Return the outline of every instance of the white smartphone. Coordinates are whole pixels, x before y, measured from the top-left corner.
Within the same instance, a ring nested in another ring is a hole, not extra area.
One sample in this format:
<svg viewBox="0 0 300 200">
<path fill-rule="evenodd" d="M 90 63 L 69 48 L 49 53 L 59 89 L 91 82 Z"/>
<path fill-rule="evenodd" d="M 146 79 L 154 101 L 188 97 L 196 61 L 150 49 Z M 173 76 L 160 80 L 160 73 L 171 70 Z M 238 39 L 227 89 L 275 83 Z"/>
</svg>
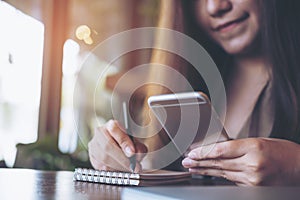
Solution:
<svg viewBox="0 0 300 200">
<path fill-rule="evenodd" d="M 182 154 L 186 153 L 188 149 L 192 149 L 198 146 L 206 145 L 229 140 L 228 134 L 226 132 L 223 125 L 220 120 L 213 107 L 212 107 L 208 98 L 204 93 L 192 92 L 186 93 L 164 94 L 162 95 L 152 96 L 148 98 L 148 104 L 150 108 L 162 127 L 165 131 L 170 139 L 174 144 L 178 151 Z"/>
</svg>

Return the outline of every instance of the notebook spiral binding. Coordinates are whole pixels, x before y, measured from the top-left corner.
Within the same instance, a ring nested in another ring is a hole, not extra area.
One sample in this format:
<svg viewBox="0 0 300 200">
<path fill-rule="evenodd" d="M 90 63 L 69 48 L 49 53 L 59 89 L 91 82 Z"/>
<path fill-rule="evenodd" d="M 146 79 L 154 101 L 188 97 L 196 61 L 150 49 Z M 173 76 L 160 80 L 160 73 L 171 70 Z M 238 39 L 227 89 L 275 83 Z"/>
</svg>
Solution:
<svg viewBox="0 0 300 200">
<path fill-rule="evenodd" d="M 101 183 L 119 185 L 138 185 L 138 178 L 137 174 L 122 172 L 101 171 L 91 169 L 81 168 L 76 168 L 74 172 L 73 179 L 75 181 L 81 181 L 97 183 Z"/>
</svg>

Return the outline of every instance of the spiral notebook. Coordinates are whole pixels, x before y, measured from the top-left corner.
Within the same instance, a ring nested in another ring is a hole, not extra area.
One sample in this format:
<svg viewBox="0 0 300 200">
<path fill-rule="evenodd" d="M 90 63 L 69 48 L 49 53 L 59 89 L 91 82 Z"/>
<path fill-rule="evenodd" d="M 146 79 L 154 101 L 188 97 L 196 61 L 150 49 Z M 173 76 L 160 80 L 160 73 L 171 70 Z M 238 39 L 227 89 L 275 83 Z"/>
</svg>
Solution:
<svg viewBox="0 0 300 200">
<path fill-rule="evenodd" d="M 87 182 L 98 183 L 118 185 L 143 186 L 150 186 L 166 184 L 173 184 L 190 180 L 192 175 L 188 172 L 183 172 L 163 170 L 158 170 L 149 172 L 141 173 L 118 172 L 110 171 L 102 171 L 90 169 L 80 168 L 75 168 L 73 179 L 76 181 L 82 181 Z"/>
</svg>

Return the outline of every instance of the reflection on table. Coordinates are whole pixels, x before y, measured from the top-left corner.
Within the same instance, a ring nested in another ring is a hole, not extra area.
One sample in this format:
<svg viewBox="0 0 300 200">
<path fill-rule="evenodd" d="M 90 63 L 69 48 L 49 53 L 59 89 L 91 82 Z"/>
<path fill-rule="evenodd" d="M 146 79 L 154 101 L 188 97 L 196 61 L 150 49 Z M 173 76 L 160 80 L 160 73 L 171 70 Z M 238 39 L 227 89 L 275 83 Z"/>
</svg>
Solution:
<svg viewBox="0 0 300 200">
<path fill-rule="evenodd" d="M 217 179 L 195 179 L 187 183 L 170 186 L 148 187 L 129 187 L 82 182 L 77 182 L 73 181 L 73 172 L 69 171 L 43 171 L 27 169 L 12 169 L 0 168 L 0 200 L 13 199 L 64 199 L 68 200 L 81 199 L 122 199 L 132 195 L 136 198 L 141 198 L 139 192 L 142 192 L 149 199 L 151 195 L 156 194 L 166 195 L 170 197 L 182 198 L 182 194 L 186 196 L 193 195 L 199 199 L 231 199 L 226 197 L 240 196 L 243 199 L 270 199 L 274 200 L 279 199 L 294 199 L 300 196 L 300 187 L 239 187 L 232 185 L 232 183 Z M 176 197 L 176 191 L 178 195 Z"/>
</svg>

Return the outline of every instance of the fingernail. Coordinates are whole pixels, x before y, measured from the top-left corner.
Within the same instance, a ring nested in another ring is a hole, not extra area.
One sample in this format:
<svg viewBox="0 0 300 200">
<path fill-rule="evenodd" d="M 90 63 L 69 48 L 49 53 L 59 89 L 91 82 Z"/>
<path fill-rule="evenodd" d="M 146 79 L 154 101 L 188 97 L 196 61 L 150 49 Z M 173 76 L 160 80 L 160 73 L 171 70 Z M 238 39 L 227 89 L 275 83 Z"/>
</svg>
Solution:
<svg viewBox="0 0 300 200">
<path fill-rule="evenodd" d="M 194 152 L 190 152 L 188 155 L 188 157 L 192 159 L 196 159 L 197 157 L 196 153 Z"/>
<path fill-rule="evenodd" d="M 125 153 L 127 157 L 131 157 L 133 155 L 133 151 L 132 150 L 128 145 L 125 149 Z"/>
<path fill-rule="evenodd" d="M 192 161 L 190 159 L 186 158 L 182 161 L 182 165 L 187 166 L 191 165 L 192 163 Z"/>
</svg>

